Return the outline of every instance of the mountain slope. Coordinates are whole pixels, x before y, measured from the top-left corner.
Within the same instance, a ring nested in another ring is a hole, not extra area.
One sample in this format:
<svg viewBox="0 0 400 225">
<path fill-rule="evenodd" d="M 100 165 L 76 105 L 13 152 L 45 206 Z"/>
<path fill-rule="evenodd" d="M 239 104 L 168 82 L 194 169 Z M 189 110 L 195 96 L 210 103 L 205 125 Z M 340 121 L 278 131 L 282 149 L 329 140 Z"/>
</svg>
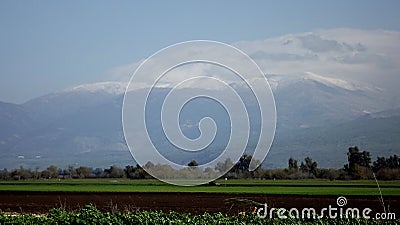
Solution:
<svg viewBox="0 0 400 225">
<path fill-rule="evenodd" d="M 114 164 L 132 164 L 130 155 L 123 139 L 120 108 L 122 100 L 120 95 L 109 102 L 80 110 L 75 113 L 63 117 L 46 124 L 17 143 L 12 148 L 12 153 L 19 155 L 23 155 L 27 159 L 33 159 L 41 163 L 47 162 L 62 165 L 71 164 L 93 166 L 106 166 Z M 40 155 L 40 160 L 35 158 Z"/>
<path fill-rule="evenodd" d="M 337 79 L 326 78 L 313 74 L 307 74 L 304 76 L 283 76 L 271 75 L 267 76 L 271 83 L 275 97 L 278 117 L 278 128 L 285 129 L 291 129 L 315 127 L 347 121 L 363 115 L 367 112 L 376 112 L 384 110 L 393 106 L 391 102 L 387 100 L 384 94 L 380 89 Z"/>
<path fill-rule="evenodd" d="M 348 147 L 357 145 L 360 149 L 370 151 L 374 161 L 377 156 L 387 156 L 395 154 L 399 154 L 400 146 L 400 113 L 391 116 L 381 117 L 376 116 L 387 112 L 381 112 L 367 116 L 364 116 L 357 119 L 339 124 L 328 126 L 277 132 L 276 138 L 270 152 L 264 165 L 271 167 L 287 167 L 287 158 L 292 157 L 302 160 L 308 155 L 318 162 L 320 167 L 340 167 L 344 165 L 347 159 L 346 155 Z"/>
<path fill-rule="evenodd" d="M 1 167 L 14 168 L 22 165 L 32 168 L 38 165 L 42 167 L 52 164 L 63 166 L 70 164 L 104 167 L 114 164 L 120 165 L 133 164 L 134 162 L 125 144 L 122 131 L 121 118 L 122 98 L 126 83 L 104 82 L 92 84 L 82 85 L 33 99 L 22 105 L 0 104 L 0 143 Z M 393 138 L 397 133 L 395 125 L 398 118 L 387 112 L 385 118 L 369 112 L 376 112 L 391 108 L 393 103 L 386 100 L 380 89 L 347 81 L 323 77 L 319 75 L 310 73 L 300 76 L 268 75 L 274 94 L 277 107 L 278 127 L 276 138 L 265 165 L 274 167 L 286 165 L 287 158 L 294 156 L 302 157 L 308 155 L 319 161 L 321 166 L 338 167 L 342 165 L 347 147 L 353 145 L 385 151 L 382 155 L 392 152 L 398 144 Z M 197 122 L 201 116 L 210 115 L 223 124 L 227 115 L 217 107 L 211 107 L 206 101 L 200 104 L 191 104 L 189 109 L 183 111 L 181 125 L 186 136 L 194 138 L 199 135 Z M 155 125 L 157 111 L 151 114 L 149 127 L 153 132 L 156 144 L 163 147 L 162 151 L 171 157 L 175 157 L 180 162 L 186 162 L 190 156 L 173 152 Z M 167 89 L 160 88 L 154 97 L 153 103 L 161 105 Z M 205 156 L 209 157 L 218 154 L 219 148 L 225 144 L 224 140 L 215 140 L 215 150 L 211 149 Z M 225 138 L 229 136 L 227 126 L 222 126 L 222 134 L 218 137 Z M 250 105 L 250 113 L 257 109 L 254 105 Z M 179 91 L 190 93 L 190 89 L 183 89 Z M 390 130 L 392 137 L 386 134 L 385 130 Z M 337 155 L 336 151 L 344 151 Z M 24 159 L 18 158 L 20 154 Z"/>
<path fill-rule="evenodd" d="M 126 83 L 116 82 L 101 82 L 97 83 L 81 85 L 46 95 L 30 100 L 22 105 L 26 110 L 30 112 L 33 118 L 38 121 L 45 123 L 48 121 L 56 120 L 68 115 L 71 115 L 81 110 L 89 109 L 98 105 L 112 101 L 115 97 L 124 93 L 126 87 Z"/>
</svg>

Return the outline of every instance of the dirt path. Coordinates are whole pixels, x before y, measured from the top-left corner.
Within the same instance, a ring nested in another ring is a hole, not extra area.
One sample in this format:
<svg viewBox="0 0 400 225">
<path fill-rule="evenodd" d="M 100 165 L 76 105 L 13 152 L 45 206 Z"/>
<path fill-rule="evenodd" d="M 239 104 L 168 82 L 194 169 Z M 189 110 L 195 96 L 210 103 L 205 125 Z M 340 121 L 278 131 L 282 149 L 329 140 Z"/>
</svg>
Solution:
<svg viewBox="0 0 400 225">
<path fill-rule="evenodd" d="M 338 196 L 287 195 L 238 194 L 212 193 L 109 193 L 93 193 L 43 192 L 22 192 L 2 191 L 0 194 L 0 209 L 3 211 L 38 213 L 43 213 L 54 207 L 62 207 L 68 210 L 74 210 L 79 209 L 87 204 L 91 203 L 101 210 L 113 211 L 114 210 L 158 210 L 169 211 L 188 212 L 196 214 L 206 212 L 221 212 L 231 214 L 236 214 L 241 211 L 250 211 L 256 206 L 253 202 L 268 203 L 268 207 L 276 207 L 289 209 L 295 207 L 299 209 L 307 207 L 312 207 L 318 210 L 325 207 L 337 207 L 336 200 Z M 347 196 L 347 208 L 356 207 L 360 209 L 366 208 L 370 208 L 375 212 L 383 212 L 382 205 L 377 197 L 373 196 Z M 386 206 L 390 205 L 390 211 L 400 215 L 400 196 L 388 196 L 384 198 Z"/>
</svg>

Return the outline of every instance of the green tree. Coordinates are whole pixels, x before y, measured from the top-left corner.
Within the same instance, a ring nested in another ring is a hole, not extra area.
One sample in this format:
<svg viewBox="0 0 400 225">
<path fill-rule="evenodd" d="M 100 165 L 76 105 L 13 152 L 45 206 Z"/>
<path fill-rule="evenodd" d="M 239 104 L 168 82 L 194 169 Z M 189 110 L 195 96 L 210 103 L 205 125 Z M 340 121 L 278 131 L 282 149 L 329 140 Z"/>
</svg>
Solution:
<svg viewBox="0 0 400 225">
<path fill-rule="evenodd" d="M 136 170 L 135 170 L 133 178 L 136 179 L 144 179 L 151 178 L 151 177 L 143 168 L 138 165 L 136 166 Z"/>
<path fill-rule="evenodd" d="M 353 147 L 350 147 L 347 154 L 348 158 L 348 164 L 344 165 L 344 169 L 349 175 L 353 177 L 353 179 L 362 179 L 367 178 L 369 173 L 368 170 L 371 170 L 370 163 L 371 165 L 371 160 L 370 153 L 367 151 L 360 152 L 359 148 L 357 146 Z"/>
<path fill-rule="evenodd" d="M 124 170 L 125 176 L 130 179 L 144 179 L 149 177 L 149 176 L 145 170 L 138 165 L 134 166 L 129 165 L 124 168 Z"/>
<path fill-rule="evenodd" d="M 114 165 L 109 168 L 111 169 L 105 169 L 104 171 L 104 175 L 105 177 L 114 178 L 120 178 L 124 177 L 124 170 Z"/>
<path fill-rule="evenodd" d="M 80 167 L 76 169 L 76 174 L 77 174 L 79 178 L 91 178 L 92 176 L 92 168 L 86 167 L 84 166 L 80 166 Z"/>
<path fill-rule="evenodd" d="M 250 164 L 252 157 L 251 155 L 243 155 L 239 160 L 238 164 L 237 162 L 235 166 L 236 168 L 234 169 L 238 172 L 247 172 L 249 169 Z"/>
<path fill-rule="evenodd" d="M 215 168 L 215 170 L 222 172 L 224 172 L 228 170 L 228 168 L 232 168 L 233 164 L 234 165 L 230 158 L 228 158 L 223 162 L 218 162 Z"/>
<path fill-rule="evenodd" d="M 6 168 L 4 168 L 3 171 L 0 172 L 0 178 L 3 180 L 8 180 L 10 178 L 10 174 Z"/>
<path fill-rule="evenodd" d="M 252 172 L 249 171 L 250 163 L 252 159 L 252 156 L 250 155 L 243 155 L 239 160 L 232 168 L 229 172 L 229 174 L 234 174 L 236 178 L 246 178 L 253 177 L 254 175 L 254 171 Z"/>
<path fill-rule="evenodd" d="M 298 166 L 297 162 L 298 164 L 297 160 L 296 160 L 291 157 L 290 157 L 288 161 L 288 169 L 294 171 L 292 170 L 296 171 L 298 170 Z"/>
<path fill-rule="evenodd" d="M 135 171 L 136 171 L 136 167 L 129 165 L 127 165 L 124 169 L 125 176 L 130 179 L 133 179 Z"/>
<path fill-rule="evenodd" d="M 387 164 L 386 159 L 385 157 L 377 157 L 377 160 L 373 162 L 373 171 L 376 172 L 382 169 L 387 168 Z"/>
<path fill-rule="evenodd" d="M 32 169 L 26 169 L 22 166 L 21 165 L 19 169 L 15 169 L 11 171 L 11 177 L 16 180 L 20 180 L 31 179 L 34 175 L 31 170 Z"/>
<path fill-rule="evenodd" d="M 395 169 L 400 168 L 400 158 L 396 155 L 392 155 L 394 156 L 391 156 L 387 159 L 386 164 L 387 162 L 387 167 L 393 169 Z"/>
<path fill-rule="evenodd" d="M 42 171 L 41 170 L 40 177 L 46 179 L 50 179 L 51 178 L 50 173 L 48 169 L 46 169 Z"/>
<path fill-rule="evenodd" d="M 47 169 L 49 172 L 49 178 L 57 178 L 58 176 L 58 170 L 57 166 L 53 165 L 50 165 Z"/>
<path fill-rule="evenodd" d="M 304 160 L 305 161 L 301 163 L 300 170 L 304 173 L 308 174 L 308 177 L 315 177 L 317 174 L 317 162 L 313 162 L 312 157 L 311 159 L 308 155 Z"/>
<path fill-rule="evenodd" d="M 76 170 L 74 166 L 73 165 L 69 165 L 67 171 L 68 174 L 70 178 L 77 178 L 78 176 L 76 172 Z"/>
</svg>

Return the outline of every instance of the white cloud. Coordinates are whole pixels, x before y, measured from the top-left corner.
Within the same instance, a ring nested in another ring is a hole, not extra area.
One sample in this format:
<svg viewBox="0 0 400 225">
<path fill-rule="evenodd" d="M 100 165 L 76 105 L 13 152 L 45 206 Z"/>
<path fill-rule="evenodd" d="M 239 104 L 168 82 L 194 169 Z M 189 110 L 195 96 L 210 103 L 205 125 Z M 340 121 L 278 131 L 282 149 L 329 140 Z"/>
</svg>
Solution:
<svg viewBox="0 0 400 225">
<path fill-rule="evenodd" d="M 303 75 L 308 72 L 339 79 L 360 81 L 386 89 L 396 90 L 400 79 L 400 33 L 399 31 L 376 30 L 360 30 L 354 29 L 341 28 L 337 29 L 328 29 L 296 34 L 291 34 L 269 39 L 253 41 L 243 41 L 232 44 L 249 55 L 260 67 L 264 73 L 269 74 L 296 75 Z M 110 80 L 128 81 L 130 76 L 141 62 L 134 63 L 114 68 L 107 72 Z M 194 74 L 201 74 L 200 69 L 209 70 L 204 66 L 192 67 Z M 169 79 L 180 79 L 183 77 L 177 75 Z"/>
<path fill-rule="evenodd" d="M 138 67 L 144 60 L 140 60 L 139 62 L 135 62 L 114 67 L 110 69 L 104 73 L 104 77 L 103 79 L 107 81 L 114 81 L 127 82 L 131 79 L 130 78 L 134 72 Z"/>
<path fill-rule="evenodd" d="M 311 32 L 296 34 L 290 34 L 279 37 L 256 41 L 242 41 L 234 44 L 252 57 L 266 74 L 280 74 L 301 75 L 308 71 L 330 77 L 343 79 L 360 81 L 382 87 L 389 90 L 395 90 L 397 85 L 400 81 L 400 67 L 398 62 L 400 62 L 400 31 L 374 30 L 363 30 L 340 28 L 341 29 L 318 30 Z"/>
</svg>

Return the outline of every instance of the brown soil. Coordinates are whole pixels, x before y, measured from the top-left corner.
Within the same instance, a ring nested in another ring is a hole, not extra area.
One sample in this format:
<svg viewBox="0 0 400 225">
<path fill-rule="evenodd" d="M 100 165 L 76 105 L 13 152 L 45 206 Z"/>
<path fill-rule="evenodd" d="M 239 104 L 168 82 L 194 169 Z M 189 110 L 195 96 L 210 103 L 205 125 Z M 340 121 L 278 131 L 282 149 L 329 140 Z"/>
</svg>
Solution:
<svg viewBox="0 0 400 225">
<path fill-rule="evenodd" d="M 0 191 L 0 210 L 4 212 L 41 213 L 48 212 L 49 208 L 62 207 L 68 210 L 76 210 L 81 208 L 90 203 L 102 210 L 108 211 L 141 210 L 155 210 L 185 212 L 196 214 L 207 212 L 211 213 L 218 212 L 233 214 L 243 211 L 250 212 L 258 205 L 254 202 L 263 203 L 268 203 L 268 207 L 287 208 L 285 209 L 295 208 L 300 209 L 308 207 L 312 207 L 318 210 L 330 206 L 337 207 L 336 200 L 338 196 L 287 195 L 238 194 L 212 193 L 108 193 L 88 193 L 80 192 L 76 193 L 60 192 L 46 192 Z M 370 196 L 346 196 L 347 200 L 347 204 L 343 209 L 356 207 L 360 209 L 370 208 L 375 212 L 384 212 L 383 207 L 378 197 Z M 385 207 L 390 207 L 390 211 L 400 215 L 400 196 L 384 196 Z"/>
</svg>

